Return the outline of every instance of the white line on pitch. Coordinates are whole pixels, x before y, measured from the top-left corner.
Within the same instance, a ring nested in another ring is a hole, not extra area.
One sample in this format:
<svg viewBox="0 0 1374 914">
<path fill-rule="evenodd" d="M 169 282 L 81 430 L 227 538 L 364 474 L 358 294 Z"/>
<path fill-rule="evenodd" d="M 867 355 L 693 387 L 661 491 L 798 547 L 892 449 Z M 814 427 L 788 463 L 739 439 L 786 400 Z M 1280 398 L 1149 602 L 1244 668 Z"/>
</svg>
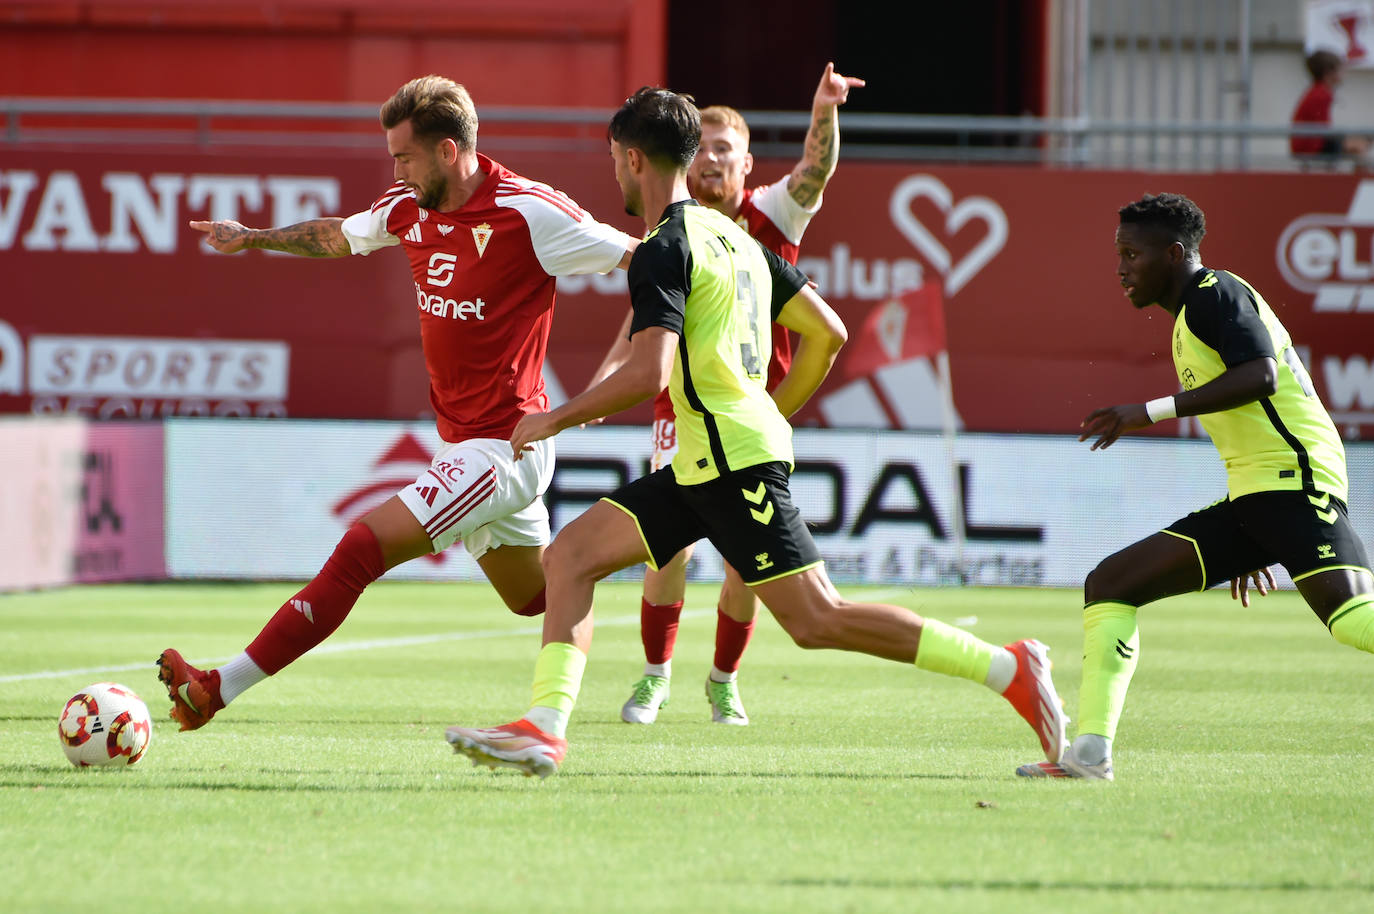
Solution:
<svg viewBox="0 0 1374 914">
<path fill-rule="evenodd" d="M 461 632 L 453 632 L 329 644 L 323 644 L 309 651 L 314 655 L 363 651 L 455 641 L 475 640 L 536 634 L 542 633 L 542 626 L 529 626 L 524 628 Z M 141 670 L 149 668 L 153 662 L 51 671 L 44 671 L 0 676 L 0 683 L 6 683 Z M 632 615 L 597 620 L 603 626 L 639 625 L 640 615 Z M 894 589 L 864 594 L 869 600 L 876 600 L 904 595 L 910 591 Z M 683 610 L 682 617 L 687 618 L 697 617 L 714 613 L 714 608 Z M 978 617 L 966 617 L 954 620 L 956 625 L 969 627 L 976 623 Z M 204 665 L 219 665 L 233 658 L 223 657 L 197 661 Z"/>
<path fill-rule="evenodd" d="M 453 632 L 329 644 L 323 644 L 309 651 L 313 655 L 375 650 L 453 641 L 478 640 L 513 636 L 536 635 L 542 633 L 542 626 L 528 626 L 522 628 L 465 632 Z M 0 683 L 62 678 L 69 676 L 101 674 L 150 669 L 155 661 L 141 663 L 52 671 L 44 671 L 0 676 Z M 640 616 L 634 615 L 598 620 L 598 624 L 604 626 L 640 625 Z M 714 609 L 683 610 L 682 617 L 689 618 L 714 613 Z M 198 661 L 206 665 L 217 665 L 229 661 L 231 656 Z"/>
</svg>

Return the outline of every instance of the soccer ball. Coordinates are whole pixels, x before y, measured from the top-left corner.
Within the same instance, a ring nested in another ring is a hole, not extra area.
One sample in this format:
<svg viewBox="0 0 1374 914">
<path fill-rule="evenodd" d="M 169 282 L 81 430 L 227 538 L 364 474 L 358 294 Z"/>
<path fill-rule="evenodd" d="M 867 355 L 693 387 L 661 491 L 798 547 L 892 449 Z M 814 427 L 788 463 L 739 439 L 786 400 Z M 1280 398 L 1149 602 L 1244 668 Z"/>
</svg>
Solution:
<svg viewBox="0 0 1374 914">
<path fill-rule="evenodd" d="M 59 720 L 58 733 L 63 750 L 70 762 L 77 767 L 102 766 L 131 766 L 143 757 L 151 740 L 152 725 L 147 706 L 133 691 L 118 683 L 102 682 L 86 687 L 70 698 L 63 709 Z"/>
</svg>

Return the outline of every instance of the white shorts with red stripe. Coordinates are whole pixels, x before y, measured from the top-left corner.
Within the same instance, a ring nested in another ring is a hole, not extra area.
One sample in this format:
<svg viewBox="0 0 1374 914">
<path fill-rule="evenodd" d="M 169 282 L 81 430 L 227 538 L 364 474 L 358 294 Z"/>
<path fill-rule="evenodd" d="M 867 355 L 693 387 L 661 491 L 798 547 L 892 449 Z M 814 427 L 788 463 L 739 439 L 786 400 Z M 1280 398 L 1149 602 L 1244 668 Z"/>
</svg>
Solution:
<svg viewBox="0 0 1374 914">
<path fill-rule="evenodd" d="M 653 451 L 651 459 L 651 471 L 655 472 L 669 465 L 677 452 L 678 446 L 674 420 L 664 419 L 655 419 L 652 427 Z"/>
<path fill-rule="evenodd" d="M 551 541 L 549 515 L 541 498 L 551 481 L 554 464 L 554 447 L 551 439 L 535 442 L 519 461 L 513 459 L 510 442 L 502 439 L 479 438 L 444 445 L 436 454 L 429 468 L 398 495 L 429 535 L 436 554 L 461 539 L 469 553 L 478 560 L 489 550 L 501 545 L 530 546 L 546 545 Z"/>
</svg>

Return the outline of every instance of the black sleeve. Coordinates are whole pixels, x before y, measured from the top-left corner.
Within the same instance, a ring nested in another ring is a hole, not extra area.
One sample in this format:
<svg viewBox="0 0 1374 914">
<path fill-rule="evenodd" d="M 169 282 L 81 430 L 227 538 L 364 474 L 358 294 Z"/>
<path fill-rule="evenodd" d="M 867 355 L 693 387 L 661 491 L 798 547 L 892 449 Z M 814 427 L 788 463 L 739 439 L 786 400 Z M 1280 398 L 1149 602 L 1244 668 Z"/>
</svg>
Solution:
<svg viewBox="0 0 1374 914">
<path fill-rule="evenodd" d="M 638 246 L 632 258 L 627 273 L 633 313 L 629 336 L 649 327 L 662 327 L 681 335 L 683 331 L 686 301 L 691 287 L 692 257 L 684 238 L 678 239 L 660 234 Z"/>
<path fill-rule="evenodd" d="M 1185 320 L 1190 331 L 1203 343 L 1217 351 L 1226 366 L 1231 367 L 1263 357 L 1276 358 L 1271 336 L 1259 315 L 1258 307 L 1250 290 L 1242 283 L 1224 272 L 1214 271 L 1215 282 L 1210 285 L 1193 287 L 1184 294 Z"/>
<path fill-rule="evenodd" d="M 772 287 L 771 316 L 774 321 L 785 304 L 807 285 L 809 279 L 800 270 L 760 243 L 760 248 L 763 252 L 772 276 Z"/>
</svg>

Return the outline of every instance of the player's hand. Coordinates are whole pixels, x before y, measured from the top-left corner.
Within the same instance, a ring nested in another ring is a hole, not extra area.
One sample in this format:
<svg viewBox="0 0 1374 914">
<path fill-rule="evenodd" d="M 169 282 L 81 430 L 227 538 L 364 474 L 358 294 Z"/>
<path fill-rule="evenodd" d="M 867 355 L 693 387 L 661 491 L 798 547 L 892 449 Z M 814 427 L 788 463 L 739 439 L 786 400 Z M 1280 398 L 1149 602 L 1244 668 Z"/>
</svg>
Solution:
<svg viewBox="0 0 1374 914">
<path fill-rule="evenodd" d="M 816 92 L 813 104 L 824 105 L 839 105 L 845 102 L 851 88 L 862 87 L 866 85 L 865 79 L 844 76 L 834 72 L 834 63 L 828 63 Z"/>
<path fill-rule="evenodd" d="M 520 419 L 511 436 L 511 442 L 514 460 L 522 459 L 524 450 L 531 450 L 531 443 L 554 436 L 561 430 L 549 413 L 535 413 L 525 415 Z"/>
<path fill-rule="evenodd" d="M 236 253 L 244 249 L 251 230 L 236 221 L 227 220 L 217 221 L 190 221 L 189 225 L 192 229 L 207 234 L 206 243 L 215 250 L 222 253 Z"/>
<path fill-rule="evenodd" d="M 1126 432 L 1146 427 L 1152 424 L 1143 404 L 1130 404 L 1095 410 L 1086 417 L 1081 424 L 1082 430 L 1078 441 L 1084 441 L 1096 434 L 1100 437 L 1092 445 L 1090 450 L 1106 449 Z"/>
<path fill-rule="evenodd" d="M 1253 581 L 1255 589 L 1260 596 L 1265 596 L 1271 591 L 1276 589 L 1276 582 L 1270 567 L 1266 566 L 1247 574 L 1231 580 L 1231 595 L 1233 600 L 1238 599 L 1244 608 L 1249 606 L 1249 583 Z"/>
</svg>

